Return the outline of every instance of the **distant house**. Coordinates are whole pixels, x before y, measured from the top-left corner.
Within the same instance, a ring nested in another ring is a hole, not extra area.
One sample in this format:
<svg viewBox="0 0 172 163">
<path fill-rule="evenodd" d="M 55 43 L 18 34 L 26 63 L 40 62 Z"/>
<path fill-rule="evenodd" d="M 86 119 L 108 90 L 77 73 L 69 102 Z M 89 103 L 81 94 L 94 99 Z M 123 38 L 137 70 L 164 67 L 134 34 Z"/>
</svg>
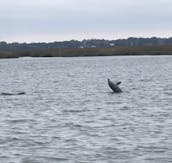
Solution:
<svg viewBox="0 0 172 163">
<path fill-rule="evenodd" d="M 111 47 L 116 45 L 114 44 L 116 43 L 109 43 L 109 47 L 110 45 Z"/>
</svg>

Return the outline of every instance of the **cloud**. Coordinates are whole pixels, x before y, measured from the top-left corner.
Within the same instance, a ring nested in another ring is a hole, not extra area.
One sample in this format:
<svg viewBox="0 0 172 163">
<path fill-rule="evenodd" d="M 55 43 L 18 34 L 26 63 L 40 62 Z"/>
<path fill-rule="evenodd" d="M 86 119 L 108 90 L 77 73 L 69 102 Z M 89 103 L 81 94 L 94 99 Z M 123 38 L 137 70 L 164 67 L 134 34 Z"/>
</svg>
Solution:
<svg viewBox="0 0 172 163">
<path fill-rule="evenodd" d="M 59 39 L 63 37 L 67 39 L 72 37 L 72 36 L 76 38 L 81 36 L 86 37 L 101 37 L 105 36 L 110 38 L 110 35 L 118 35 L 122 37 L 131 33 L 131 35 L 140 35 L 142 32 L 144 37 L 145 32 L 151 35 L 154 33 L 158 34 L 158 32 L 154 32 L 155 28 L 160 33 L 166 33 L 168 30 L 169 35 L 172 34 L 169 29 L 172 27 L 171 19 L 170 15 L 172 15 L 172 0 L 146 0 L 142 1 L 134 0 L 119 0 L 121 1 L 113 0 L 28 0 L 30 1 L 22 0 L 0 0 L 0 20 L 1 24 L 0 39 L 4 39 L 13 40 L 17 38 L 26 38 L 26 41 L 31 39 L 31 37 L 27 37 L 32 35 L 32 38 L 36 37 L 41 39 L 45 38 L 55 38 L 52 36 L 59 36 Z"/>
</svg>

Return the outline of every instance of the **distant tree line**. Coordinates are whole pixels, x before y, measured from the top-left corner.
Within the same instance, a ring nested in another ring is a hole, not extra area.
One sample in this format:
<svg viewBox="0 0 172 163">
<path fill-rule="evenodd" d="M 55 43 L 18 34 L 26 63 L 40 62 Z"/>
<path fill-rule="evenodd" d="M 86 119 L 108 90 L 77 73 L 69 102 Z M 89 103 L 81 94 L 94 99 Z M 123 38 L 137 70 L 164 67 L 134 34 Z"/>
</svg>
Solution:
<svg viewBox="0 0 172 163">
<path fill-rule="evenodd" d="M 75 40 L 65 41 L 53 42 L 47 43 L 43 42 L 37 43 L 19 43 L 15 42 L 13 43 L 9 43 L 2 41 L 0 43 L 0 51 L 17 51 L 41 49 L 72 49 L 81 48 L 79 49 L 86 48 L 103 48 L 118 47 L 118 46 L 122 47 L 126 47 L 145 46 L 157 46 L 168 45 L 172 45 L 172 38 L 159 38 L 155 37 L 149 38 L 137 38 L 131 37 L 127 39 L 108 40 L 100 39 L 91 39 L 79 41 Z"/>
<path fill-rule="evenodd" d="M 0 51 L 0 58 L 10 58 L 29 57 L 75 57 L 94 56 L 110 56 L 137 55 L 172 55 L 172 45 L 163 45 L 159 46 L 117 46 L 105 48 L 64 48 L 58 49 L 60 48 L 42 49 L 22 50 Z"/>
</svg>

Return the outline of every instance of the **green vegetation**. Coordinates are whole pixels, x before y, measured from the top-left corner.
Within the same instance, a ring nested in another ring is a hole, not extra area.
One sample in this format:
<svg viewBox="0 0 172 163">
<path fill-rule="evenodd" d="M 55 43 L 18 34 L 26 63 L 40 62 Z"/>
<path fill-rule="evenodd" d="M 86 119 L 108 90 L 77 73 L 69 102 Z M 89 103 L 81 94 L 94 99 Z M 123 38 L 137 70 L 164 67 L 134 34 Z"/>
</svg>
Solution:
<svg viewBox="0 0 172 163">
<path fill-rule="evenodd" d="M 36 57 L 68 57 L 87 56 L 110 56 L 129 55 L 172 55 L 172 45 L 164 45 L 160 46 L 128 46 L 130 47 L 122 46 L 117 46 L 105 48 L 70 48 L 72 49 L 66 48 L 68 49 L 62 48 L 57 48 L 41 49 L 24 50 L 0 51 L 0 58 L 14 58 L 27 56 Z"/>
</svg>

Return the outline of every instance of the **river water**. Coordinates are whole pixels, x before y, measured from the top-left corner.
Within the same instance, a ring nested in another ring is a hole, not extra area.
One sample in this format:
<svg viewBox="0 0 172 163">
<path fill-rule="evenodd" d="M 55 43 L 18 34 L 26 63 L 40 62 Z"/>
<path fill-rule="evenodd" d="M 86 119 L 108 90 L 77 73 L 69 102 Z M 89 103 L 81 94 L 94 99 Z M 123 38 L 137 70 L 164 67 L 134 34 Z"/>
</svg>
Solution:
<svg viewBox="0 0 172 163">
<path fill-rule="evenodd" d="M 9 96 L 0 95 L 0 162 L 3 163 L 163 163 L 172 162 L 172 56 L 123 56 L 121 57 L 94 57 L 60 58 L 32 58 L 0 59 L 0 93 L 5 92 L 9 93 L 26 92 L 26 94 Z M 116 94 L 112 93 L 107 83 L 107 77 L 114 81 L 122 81 L 120 86 L 124 93 Z"/>
</svg>

